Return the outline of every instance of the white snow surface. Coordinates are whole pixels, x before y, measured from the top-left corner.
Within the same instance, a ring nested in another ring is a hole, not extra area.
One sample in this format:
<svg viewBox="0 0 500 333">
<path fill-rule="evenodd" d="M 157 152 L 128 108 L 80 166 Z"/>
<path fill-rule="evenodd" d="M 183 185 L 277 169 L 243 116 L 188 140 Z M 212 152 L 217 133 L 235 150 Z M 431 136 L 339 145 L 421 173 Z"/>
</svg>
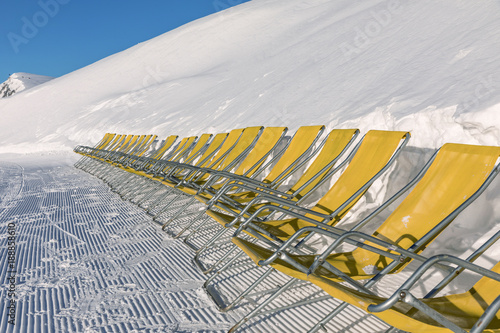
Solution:
<svg viewBox="0 0 500 333">
<path fill-rule="evenodd" d="M 500 4 L 497 0 L 473 2 L 463 0 L 421 1 L 368 0 L 364 2 L 316 0 L 253 0 L 222 12 L 203 18 L 30 90 L 24 94 L 0 101 L 0 152 L 23 152 L 71 148 L 76 144 L 96 142 L 105 132 L 193 135 L 209 131 L 214 132 L 250 125 L 287 125 L 293 131 L 300 125 L 323 124 L 329 127 L 358 127 L 364 131 L 374 128 L 412 130 L 412 146 L 435 148 L 446 142 L 498 144 L 500 124 L 498 91 L 500 76 L 499 34 Z"/>
<path fill-rule="evenodd" d="M 247 300 L 228 313 L 220 313 L 201 288 L 206 278 L 192 262 L 193 254 L 180 239 L 174 239 L 161 230 L 161 225 L 156 223 L 141 209 L 117 196 L 103 182 L 72 166 L 79 156 L 69 153 L 46 155 L 8 156 L 9 162 L 0 159 L 0 278 L 0 332 L 10 333 L 25 332 L 178 332 L 221 333 L 226 331 L 253 308 L 254 303 Z M 294 307 L 291 311 L 255 320 L 243 330 L 250 333 L 273 332 L 280 333 L 301 332 L 318 321 L 339 303 L 314 286 L 304 284 L 287 293 L 285 298 L 279 300 L 278 306 L 288 305 L 307 297 L 316 299 L 315 303 Z M 348 332 L 386 331 L 387 325 L 358 309 L 349 309 L 339 316 L 340 322 L 331 321 L 327 326 L 330 331 L 338 332 L 349 322 Z M 253 273 L 250 278 L 258 278 L 259 269 L 248 270 L 248 266 L 239 269 L 239 273 L 230 276 L 240 278 L 240 287 L 232 285 L 229 289 L 233 294 L 244 285 L 247 271 Z M 12 244 L 8 246 L 8 237 L 15 237 L 15 270 L 10 267 L 11 261 L 7 259 Z M 11 302 L 11 293 L 15 293 L 14 325 L 10 324 Z M 282 284 L 289 278 L 279 273 L 272 282 Z"/>
<path fill-rule="evenodd" d="M 447 142 L 500 145 L 500 2 L 491 0 L 469 1 L 452 0 L 392 1 L 368 0 L 360 2 L 345 0 L 254 0 L 191 23 L 25 92 L 0 100 L 0 153 L 54 154 L 54 160 L 60 156 L 56 151 L 68 151 L 78 144 L 94 144 L 107 132 L 139 134 L 153 133 L 162 138 L 174 133 L 181 137 L 209 132 L 214 133 L 247 126 L 288 126 L 292 134 L 301 125 L 325 124 L 328 128 L 359 128 L 363 134 L 370 129 L 404 130 L 411 132 L 412 138 L 394 167 L 372 186 L 367 196 L 354 207 L 350 216 L 352 222 L 378 205 L 414 176 L 434 150 Z M 468 208 L 433 243 L 423 254 L 450 253 L 464 257 L 500 228 L 500 180 L 496 179 L 485 193 Z M 490 267 L 500 259 L 500 246 L 496 245 L 478 263 Z M 466 279 L 451 287 L 461 291 L 469 286 L 472 279 Z M 235 318 L 220 318 L 212 324 L 229 325 Z M 37 163 L 23 160 L 22 165 L 29 166 Z M 0 159 L 10 160 L 5 154 Z"/>
<path fill-rule="evenodd" d="M 0 98 L 4 97 L 8 97 L 21 92 L 27 90 L 44 83 L 54 79 L 53 77 L 41 75 L 40 75 L 21 72 L 10 75 L 8 79 L 0 85 Z"/>
</svg>

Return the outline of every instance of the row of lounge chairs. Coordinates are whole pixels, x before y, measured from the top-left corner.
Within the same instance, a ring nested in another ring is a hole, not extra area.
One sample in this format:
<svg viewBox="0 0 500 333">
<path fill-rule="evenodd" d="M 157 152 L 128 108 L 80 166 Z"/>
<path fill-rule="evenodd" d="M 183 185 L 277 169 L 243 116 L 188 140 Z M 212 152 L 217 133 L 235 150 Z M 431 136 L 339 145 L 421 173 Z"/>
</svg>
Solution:
<svg viewBox="0 0 500 333">
<path fill-rule="evenodd" d="M 315 333 L 350 304 L 378 317 L 396 329 L 412 332 L 500 332 L 500 263 L 488 270 L 472 263 L 500 238 L 500 231 L 465 260 L 444 254 L 426 258 L 421 253 L 457 216 L 485 190 L 499 171 L 500 147 L 447 143 L 437 150 L 417 176 L 380 206 L 347 230 L 338 225 L 374 182 L 391 167 L 410 139 L 409 132 L 369 130 L 360 140 L 357 129 L 335 129 L 325 134 L 325 126 L 303 126 L 289 138 L 285 127 L 249 127 L 215 135 L 209 134 L 184 138 L 176 144 L 178 137 L 171 136 L 160 142 L 155 135 L 129 135 L 107 134 L 95 147 L 77 146 L 74 151 L 83 155 L 75 166 L 100 178 L 122 197 L 142 207 L 174 237 L 184 237 L 184 242 L 194 250 L 194 261 L 209 278 L 203 286 L 221 311 L 228 311 L 241 302 L 259 286 L 272 284 L 269 276 L 277 270 L 291 278 L 262 297 L 257 306 L 229 331 L 235 331 L 258 315 L 286 290 L 299 283 L 312 283 L 343 303 L 309 330 Z M 260 275 L 248 284 L 241 294 L 230 300 L 219 295 L 230 271 L 249 263 L 260 270 Z M 411 262 L 421 262 L 420 266 L 391 297 L 384 298 L 374 292 L 374 285 L 388 275 L 400 273 Z M 463 269 L 483 275 L 481 279 L 466 293 L 436 297 Z M 411 287 L 431 268 L 437 265 L 448 272 L 445 278 L 422 298 L 415 297 Z M 403 195 L 407 195 L 371 234 L 359 231 Z M 318 238 L 329 240 L 327 246 L 320 251 L 314 246 Z M 320 199 L 314 199 L 326 186 L 330 187 Z M 346 243 L 355 249 L 350 251 L 341 250 Z"/>
</svg>

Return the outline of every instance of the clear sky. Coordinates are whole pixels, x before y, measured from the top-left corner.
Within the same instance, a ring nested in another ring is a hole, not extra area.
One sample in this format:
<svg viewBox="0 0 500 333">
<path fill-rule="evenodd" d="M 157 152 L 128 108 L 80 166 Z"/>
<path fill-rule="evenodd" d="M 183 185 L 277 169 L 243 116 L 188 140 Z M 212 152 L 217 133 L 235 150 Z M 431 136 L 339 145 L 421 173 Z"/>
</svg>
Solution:
<svg viewBox="0 0 500 333">
<path fill-rule="evenodd" d="M 121 0 L 12 0 L 3 2 L 0 12 L 0 83 L 6 80 L 11 73 L 22 72 L 58 77 L 90 64 L 105 57 L 157 36 L 191 21 L 242 3 L 250 0 L 145 0 L 141 1 Z"/>
</svg>

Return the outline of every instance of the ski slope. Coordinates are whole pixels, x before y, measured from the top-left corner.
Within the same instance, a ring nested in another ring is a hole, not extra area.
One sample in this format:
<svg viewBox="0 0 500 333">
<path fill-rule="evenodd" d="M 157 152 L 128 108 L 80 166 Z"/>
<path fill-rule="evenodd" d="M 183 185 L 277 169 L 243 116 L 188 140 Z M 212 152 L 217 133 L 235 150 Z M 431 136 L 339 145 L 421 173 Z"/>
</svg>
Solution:
<svg viewBox="0 0 500 333">
<path fill-rule="evenodd" d="M 194 267 L 183 245 L 167 236 L 139 209 L 119 199 L 97 180 L 70 167 L 77 157 L 70 152 L 76 144 L 95 144 L 106 132 L 187 136 L 219 132 L 246 126 L 288 126 L 292 134 L 299 126 L 323 124 L 329 128 L 359 128 L 363 134 L 370 129 L 409 130 L 413 136 L 392 170 L 373 185 L 368 194 L 351 212 L 352 220 L 377 206 L 415 175 L 436 148 L 447 142 L 500 145 L 500 2 L 493 0 L 394 1 L 368 0 L 362 2 L 318 0 L 254 0 L 198 20 L 99 61 L 91 65 L 0 101 L 0 235 L 4 235 L 10 221 L 18 222 L 23 261 L 19 263 L 21 305 L 18 309 L 23 332 L 40 331 L 173 331 L 225 331 L 251 308 L 248 304 L 225 314 L 218 313 L 200 288 L 204 279 Z M 500 217 L 500 178 L 470 207 L 464 211 L 423 254 L 448 253 L 464 257 L 497 230 Z M 331 298 L 309 308 L 265 316 L 247 329 L 252 332 L 290 330 L 284 323 L 292 316 L 314 317 L 315 310 L 333 307 Z M 383 332 L 386 326 L 372 317 L 352 310 L 347 318 L 329 329 L 366 333 L 367 325 Z M 478 262 L 488 267 L 500 259 L 500 246 L 495 246 Z M 465 290 L 473 279 L 457 280 L 449 290 Z M 235 288 L 243 285 L 244 275 L 231 275 Z M 388 280 L 380 289 L 389 288 L 401 281 Z M 0 319 L 0 332 L 6 327 L 5 316 Z M 0 251 L 5 251 L 5 237 L 1 236 Z M 0 302 L 5 302 L 5 289 L 0 290 Z M 307 286 L 290 299 L 310 291 Z M 5 268 L 0 274 L 0 279 L 6 278 Z"/>
<path fill-rule="evenodd" d="M 72 166 L 77 158 L 60 153 L 55 161 L 54 156 L 32 158 L 24 156 L 11 159 L 12 162 L 0 162 L 0 235 L 7 235 L 8 225 L 14 222 L 16 237 L 16 313 L 15 326 L 8 324 L 7 279 L 12 275 L 7 268 L 7 260 L 3 259 L 0 266 L 0 279 L 5 287 L 0 288 L 0 331 L 8 333 L 23 332 L 227 332 L 241 317 L 252 309 L 253 303 L 246 302 L 227 313 L 219 313 L 201 287 L 206 278 L 192 263 L 192 254 L 181 240 L 174 240 L 161 230 L 161 226 L 133 204 L 123 201 L 103 183 Z M 278 304 L 283 306 L 313 294 L 319 302 L 293 308 L 291 323 L 289 313 L 263 318 L 247 328 L 246 332 L 299 332 L 312 325 L 338 303 L 315 286 L 301 285 Z M 332 323 L 327 327 L 335 332 L 343 327 L 345 322 L 354 321 L 349 332 L 362 333 L 374 328 L 381 332 L 387 329 L 387 325 L 359 310 L 349 309 L 341 318 L 341 323 Z M 2 258 L 7 258 L 7 246 L 1 245 L 0 252 Z M 230 290 L 229 296 L 246 285 L 242 280 L 240 285 Z M 286 282 L 286 276 L 277 274 L 273 281 Z M 6 237 L 2 236 L 1 241 L 6 244 Z"/>
</svg>

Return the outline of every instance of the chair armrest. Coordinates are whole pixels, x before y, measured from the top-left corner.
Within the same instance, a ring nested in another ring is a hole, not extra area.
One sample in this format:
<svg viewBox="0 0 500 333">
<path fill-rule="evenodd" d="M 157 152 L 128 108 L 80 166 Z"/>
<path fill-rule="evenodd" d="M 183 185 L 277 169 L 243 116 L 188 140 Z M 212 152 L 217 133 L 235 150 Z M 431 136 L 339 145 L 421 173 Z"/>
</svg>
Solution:
<svg viewBox="0 0 500 333">
<path fill-rule="evenodd" d="M 242 223 L 233 236 L 237 236 L 244 228 L 256 218 L 257 218 L 260 213 L 266 210 L 283 212 L 291 216 L 296 217 L 319 226 L 327 226 L 324 222 L 326 220 L 330 221 L 333 218 L 329 215 L 323 214 L 309 209 L 298 206 L 291 208 L 284 207 L 272 205 L 264 205 L 258 209 L 247 219 Z M 323 218 L 322 222 L 315 220 L 304 215 L 309 214 Z M 294 210 L 300 211 L 300 213 L 295 211 Z"/>
<path fill-rule="evenodd" d="M 432 267 L 438 263 L 443 262 L 451 263 L 472 271 L 495 280 L 500 281 L 500 274 L 496 273 L 477 265 L 454 256 L 442 254 L 428 258 L 398 289 L 395 293 L 385 301 L 377 305 L 373 304 L 368 307 L 368 310 L 372 312 L 381 312 L 391 307 L 399 301 L 404 299 L 416 282 Z"/>
<path fill-rule="evenodd" d="M 478 333 L 483 332 L 491 321 L 495 317 L 496 313 L 500 310 L 500 296 L 498 296 L 488 307 L 483 314 L 475 324 L 469 333 Z"/>
</svg>

